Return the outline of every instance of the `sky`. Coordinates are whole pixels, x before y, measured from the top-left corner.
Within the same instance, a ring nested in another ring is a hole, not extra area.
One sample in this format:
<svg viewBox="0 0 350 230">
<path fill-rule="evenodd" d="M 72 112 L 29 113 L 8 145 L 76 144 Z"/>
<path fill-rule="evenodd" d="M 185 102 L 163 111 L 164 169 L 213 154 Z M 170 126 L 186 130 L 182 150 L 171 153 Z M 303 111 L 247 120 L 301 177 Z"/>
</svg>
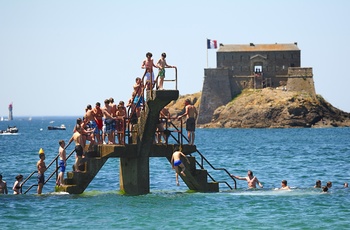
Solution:
<svg viewBox="0 0 350 230">
<path fill-rule="evenodd" d="M 214 1 L 180 0 L 174 1 L 136 0 L 130 1 L 108 0 L 0 0 L 0 116 L 8 117 L 8 104 L 13 103 L 13 116 L 83 116 L 87 104 L 103 103 L 106 98 L 113 97 L 116 102 L 127 101 L 131 97 L 132 89 L 136 77 L 142 77 L 143 73 L 141 66 L 147 52 L 151 52 L 156 63 L 162 52 L 166 52 L 168 64 L 177 66 L 178 88 L 181 96 L 201 91 L 204 78 L 204 68 L 216 68 L 216 49 L 206 50 L 206 39 L 214 39 L 223 44 L 250 44 L 298 43 L 301 54 L 301 67 L 313 67 L 316 93 L 321 95 L 334 106 L 346 112 L 350 112 L 350 89 L 350 73 L 348 73 L 348 56 L 350 52 L 350 25 L 348 17 L 350 1 L 344 0 L 327 1 L 311 0 L 284 1 L 280 0 L 218 0 Z M 175 75 L 173 69 L 167 69 L 166 79 L 174 79 Z M 175 89 L 175 82 L 167 82 L 164 88 Z"/>
</svg>

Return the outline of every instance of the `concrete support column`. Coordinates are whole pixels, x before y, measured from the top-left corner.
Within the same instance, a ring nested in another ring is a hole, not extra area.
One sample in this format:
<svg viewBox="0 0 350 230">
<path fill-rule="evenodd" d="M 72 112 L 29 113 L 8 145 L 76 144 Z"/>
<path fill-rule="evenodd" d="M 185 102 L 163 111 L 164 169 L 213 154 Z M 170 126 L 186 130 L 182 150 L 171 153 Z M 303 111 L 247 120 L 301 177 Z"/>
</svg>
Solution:
<svg viewBox="0 0 350 230">
<path fill-rule="evenodd" d="M 150 191 L 149 167 L 149 157 L 125 158 L 120 158 L 120 190 L 126 194 L 131 195 L 139 195 L 148 194 Z"/>
</svg>

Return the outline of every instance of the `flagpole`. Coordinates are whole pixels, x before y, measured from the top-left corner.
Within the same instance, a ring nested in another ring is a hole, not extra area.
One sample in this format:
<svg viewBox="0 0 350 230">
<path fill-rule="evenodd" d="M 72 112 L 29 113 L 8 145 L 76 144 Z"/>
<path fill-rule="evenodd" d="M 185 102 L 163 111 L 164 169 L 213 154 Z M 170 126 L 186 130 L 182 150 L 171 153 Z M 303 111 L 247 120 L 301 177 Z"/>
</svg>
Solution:
<svg viewBox="0 0 350 230">
<path fill-rule="evenodd" d="M 207 69 L 208 67 L 208 39 L 206 39 L 206 48 L 207 46 L 206 51 L 207 65 Z"/>
</svg>

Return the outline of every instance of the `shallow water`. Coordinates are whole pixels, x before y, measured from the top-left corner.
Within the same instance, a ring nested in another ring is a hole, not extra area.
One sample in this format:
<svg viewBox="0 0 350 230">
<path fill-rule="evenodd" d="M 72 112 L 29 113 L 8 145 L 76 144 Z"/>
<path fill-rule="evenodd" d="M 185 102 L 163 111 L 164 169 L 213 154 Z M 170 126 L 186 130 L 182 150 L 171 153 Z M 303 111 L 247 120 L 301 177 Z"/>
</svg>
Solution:
<svg viewBox="0 0 350 230">
<path fill-rule="evenodd" d="M 77 195 L 54 193 L 54 180 L 45 185 L 42 196 L 36 195 L 34 190 L 25 195 L 14 195 L 0 196 L 1 205 L 0 212 L 2 229 L 28 228 L 73 229 L 119 229 L 123 228 L 136 229 L 172 229 L 176 228 L 215 229 L 278 229 L 282 228 L 301 229 L 312 229 L 322 227 L 333 229 L 350 229 L 350 200 L 349 189 L 342 188 L 342 183 L 350 181 L 349 164 L 350 147 L 349 142 L 350 128 L 329 128 L 325 129 L 196 129 L 196 144 L 199 151 L 216 167 L 226 168 L 232 174 L 245 176 L 248 169 L 253 170 L 254 174 L 264 184 L 264 189 L 248 190 L 246 182 L 237 180 L 237 190 L 231 190 L 221 183 L 219 193 L 191 193 L 181 180 L 179 188 L 175 184 L 174 174 L 168 161 L 162 158 L 150 158 L 151 194 L 139 196 L 127 196 L 119 194 L 119 159 L 109 159 L 83 194 Z M 59 139 L 69 140 L 76 118 L 65 117 L 35 118 L 30 121 L 25 119 L 8 122 L 0 122 L 0 129 L 6 128 L 8 124 L 17 126 L 21 132 L 17 135 L 0 135 L 0 171 L 11 189 L 16 175 L 22 173 L 25 177 L 34 171 L 40 147 L 45 149 L 47 165 L 57 154 Z M 328 194 L 321 193 L 319 189 L 312 188 L 318 178 L 324 184 L 328 181 L 333 181 L 333 186 Z M 54 121 L 54 125 L 66 124 L 67 131 L 48 131 L 47 126 L 52 125 L 49 121 Z M 217 180 L 227 180 L 233 186 L 232 182 L 224 173 L 214 172 L 205 166 Z M 292 191 L 277 191 L 282 179 L 286 179 L 291 187 Z M 74 160 L 70 158 L 67 169 L 69 170 Z M 28 185 L 35 182 L 35 177 Z M 73 148 L 69 146 L 68 153 Z"/>
</svg>

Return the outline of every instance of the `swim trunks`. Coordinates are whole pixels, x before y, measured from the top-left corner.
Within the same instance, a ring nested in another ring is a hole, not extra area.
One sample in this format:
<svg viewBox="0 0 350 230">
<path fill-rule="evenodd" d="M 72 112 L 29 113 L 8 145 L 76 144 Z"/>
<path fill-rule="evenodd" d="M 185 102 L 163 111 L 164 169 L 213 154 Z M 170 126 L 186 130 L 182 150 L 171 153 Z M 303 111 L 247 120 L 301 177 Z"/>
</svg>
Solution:
<svg viewBox="0 0 350 230">
<path fill-rule="evenodd" d="M 164 69 L 159 69 L 159 70 L 158 74 L 160 78 L 165 78 L 165 69 L 163 68 Z"/>
<path fill-rule="evenodd" d="M 94 129 L 94 134 L 99 134 L 100 130 L 97 125 L 96 121 L 90 121 L 90 125 L 91 129 Z"/>
<path fill-rule="evenodd" d="M 122 120 L 118 119 L 116 122 L 116 130 L 119 131 L 123 131 L 124 129 L 124 120 Z"/>
<path fill-rule="evenodd" d="M 81 145 L 76 145 L 75 147 L 76 155 L 82 157 L 83 155 L 83 149 Z"/>
<path fill-rule="evenodd" d="M 195 131 L 195 119 L 192 117 L 191 117 L 187 119 L 186 124 L 186 130 L 189 131 Z"/>
<path fill-rule="evenodd" d="M 146 80 L 149 81 L 151 80 L 151 75 L 148 71 L 145 76 L 146 76 Z M 154 74 L 152 71 L 152 82 L 154 82 Z"/>
<path fill-rule="evenodd" d="M 95 121 L 99 130 L 102 130 L 103 124 L 103 120 L 101 119 L 102 120 L 96 119 L 95 120 Z"/>
<path fill-rule="evenodd" d="M 60 172 L 65 172 L 65 167 L 66 169 L 65 162 L 62 160 L 59 161 Z"/>
<path fill-rule="evenodd" d="M 38 173 L 37 178 L 38 184 L 44 184 L 45 179 L 44 174 L 42 174 Z"/>
<path fill-rule="evenodd" d="M 105 122 L 106 129 L 106 133 L 108 134 L 113 133 L 111 132 L 115 130 L 115 123 L 114 121 L 116 120 L 112 119 L 106 119 Z"/>
<path fill-rule="evenodd" d="M 178 160 L 174 161 L 174 166 L 178 166 L 182 163 L 181 160 Z"/>
<path fill-rule="evenodd" d="M 135 96 L 133 103 L 137 105 L 136 106 L 137 108 L 142 106 L 144 103 L 144 99 L 141 95 L 141 97 L 139 96 Z"/>
</svg>

